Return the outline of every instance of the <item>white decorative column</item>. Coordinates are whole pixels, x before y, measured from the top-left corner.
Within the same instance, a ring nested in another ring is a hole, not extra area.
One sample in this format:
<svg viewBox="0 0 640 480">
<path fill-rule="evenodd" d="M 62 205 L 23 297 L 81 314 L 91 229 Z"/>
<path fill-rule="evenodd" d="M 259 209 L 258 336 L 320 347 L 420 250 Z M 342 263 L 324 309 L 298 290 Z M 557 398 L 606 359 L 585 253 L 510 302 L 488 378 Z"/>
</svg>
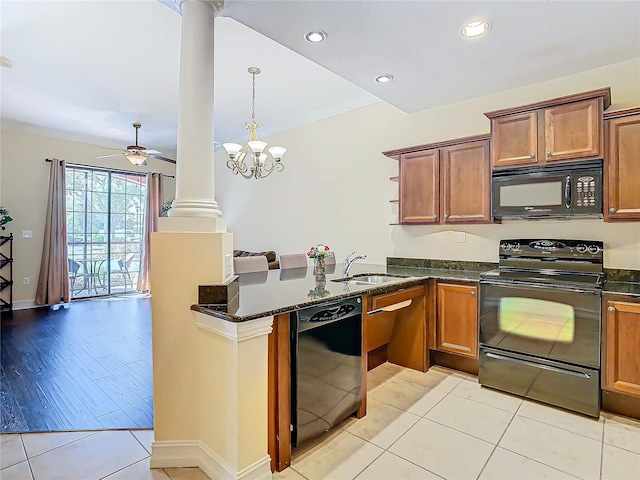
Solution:
<svg viewBox="0 0 640 480">
<path fill-rule="evenodd" d="M 195 217 L 216 218 L 222 214 L 215 199 L 214 192 L 214 129 L 213 110 L 214 88 L 214 18 L 222 9 L 225 3 L 221 0 L 181 0 L 179 4 L 182 12 L 179 104 L 176 172 L 176 197 L 169 212 L 169 217 Z"/>
</svg>

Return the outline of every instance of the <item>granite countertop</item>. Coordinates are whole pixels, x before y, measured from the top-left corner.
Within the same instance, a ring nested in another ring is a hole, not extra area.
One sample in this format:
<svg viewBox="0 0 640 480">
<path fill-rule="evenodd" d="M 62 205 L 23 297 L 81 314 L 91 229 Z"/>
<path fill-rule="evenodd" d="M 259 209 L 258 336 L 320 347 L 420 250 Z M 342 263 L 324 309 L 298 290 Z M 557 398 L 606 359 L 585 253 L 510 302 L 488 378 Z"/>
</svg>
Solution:
<svg viewBox="0 0 640 480">
<path fill-rule="evenodd" d="M 640 298 L 640 283 L 634 282 L 625 282 L 613 281 L 605 280 L 603 288 L 603 294 L 612 294 L 632 297 L 633 298 Z"/>
<path fill-rule="evenodd" d="M 239 275 L 240 290 L 237 304 L 229 308 L 228 311 L 202 305 L 192 305 L 191 309 L 198 312 L 234 322 L 241 322 L 293 311 L 316 304 L 373 293 L 378 294 L 422 284 L 427 280 L 433 278 L 437 279 L 476 282 L 480 280 L 480 271 L 470 270 L 412 267 L 397 265 L 385 265 L 367 264 L 358 262 L 352 265 L 350 276 L 362 274 L 380 274 L 405 275 L 393 282 L 377 285 L 357 285 L 352 282 L 336 282 L 331 280 L 343 278 L 341 264 L 335 266 L 335 271 L 331 271 L 327 266 L 325 288 L 316 288 L 316 279 L 311 266 L 300 269 L 278 269 L 262 272 Z"/>
</svg>

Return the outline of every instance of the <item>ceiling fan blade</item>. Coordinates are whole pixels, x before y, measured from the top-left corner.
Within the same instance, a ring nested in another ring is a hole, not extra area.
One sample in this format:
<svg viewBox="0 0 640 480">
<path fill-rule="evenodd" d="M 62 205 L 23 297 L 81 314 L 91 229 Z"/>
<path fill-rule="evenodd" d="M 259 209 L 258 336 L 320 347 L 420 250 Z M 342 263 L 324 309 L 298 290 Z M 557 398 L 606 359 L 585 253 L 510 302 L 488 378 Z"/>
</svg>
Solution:
<svg viewBox="0 0 640 480">
<path fill-rule="evenodd" d="M 155 150 L 148 149 L 144 150 L 147 154 L 159 154 L 162 152 Z"/>
<path fill-rule="evenodd" d="M 110 147 L 104 146 L 98 146 L 98 148 L 102 149 L 117 150 L 121 150 L 121 148 Z"/>
<path fill-rule="evenodd" d="M 163 161 L 175 164 L 176 162 L 176 160 L 165 157 L 158 155 L 154 154 L 150 154 L 149 157 Z"/>
<path fill-rule="evenodd" d="M 117 153 L 119 154 L 114 154 L 98 156 L 94 157 L 97 159 L 108 158 L 112 157 L 121 156 L 125 154 L 123 153 Z"/>
</svg>

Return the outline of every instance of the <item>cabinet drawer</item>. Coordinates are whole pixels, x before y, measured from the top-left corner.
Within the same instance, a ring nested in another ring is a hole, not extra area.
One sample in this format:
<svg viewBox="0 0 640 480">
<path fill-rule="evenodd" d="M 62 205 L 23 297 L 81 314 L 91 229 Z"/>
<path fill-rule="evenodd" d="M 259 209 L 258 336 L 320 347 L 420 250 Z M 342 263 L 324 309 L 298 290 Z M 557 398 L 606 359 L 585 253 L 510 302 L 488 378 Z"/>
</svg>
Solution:
<svg viewBox="0 0 640 480">
<path fill-rule="evenodd" d="M 371 311 L 387 307 L 409 300 L 419 297 L 424 295 L 424 286 L 417 286 L 396 291 L 386 294 L 377 295 L 372 298 L 372 307 Z"/>
</svg>

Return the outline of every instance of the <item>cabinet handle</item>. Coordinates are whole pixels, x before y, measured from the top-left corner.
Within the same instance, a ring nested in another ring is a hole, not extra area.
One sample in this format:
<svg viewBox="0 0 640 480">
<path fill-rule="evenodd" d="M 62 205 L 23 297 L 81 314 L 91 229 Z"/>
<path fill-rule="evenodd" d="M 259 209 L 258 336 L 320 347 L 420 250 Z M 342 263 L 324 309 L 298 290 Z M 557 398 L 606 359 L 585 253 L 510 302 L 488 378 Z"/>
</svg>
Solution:
<svg viewBox="0 0 640 480">
<path fill-rule="evenodd" d="M 615 307 L 611 306 L 609 306 L 607 310 L 610 312 L 615 312 Z"/>
<path fill-rule="evenodd" d="M 617 212 L 616 208 L 609 208 L 609 213 L 613 214 Z"/>
<path fill-rule="evenodd" d="M 528 156 L 533 159 L 534 158 L 537 156 L 533 153 L 532 153 Z"/>
<path fill-rule="evenodd" d="M 384 307 L 373 310 L 366 313 L 369 315 L 373 315 L 384 312 L 390 312 L 394 311 L 410 306 L 412 302 L 412 298 L 407 300 L 403 301 Z"/>
<path fill-rule="evenodd" d="M 470 295 L 475 296 L 475 291 L 471 291 L 470 294 Z"/>
<path fill-rule="evenodd" d="M 438 215 L 433 215 L 433 219 L 437 219 L 436 220 L 438 219 Z"/>
<path fill-rule="evenodd" d="M 449 215 L 447 214 L 446 215 L 445 213 L 444 218 L 446 221 L 449 217 Z"/>
<path fill-rule="evenodd" d="M 550 157 L 554 154 L 553 153 L 548 151 L 547 153 L 546 151 L 546 156 L 549 157 Z"/>
</svg>

